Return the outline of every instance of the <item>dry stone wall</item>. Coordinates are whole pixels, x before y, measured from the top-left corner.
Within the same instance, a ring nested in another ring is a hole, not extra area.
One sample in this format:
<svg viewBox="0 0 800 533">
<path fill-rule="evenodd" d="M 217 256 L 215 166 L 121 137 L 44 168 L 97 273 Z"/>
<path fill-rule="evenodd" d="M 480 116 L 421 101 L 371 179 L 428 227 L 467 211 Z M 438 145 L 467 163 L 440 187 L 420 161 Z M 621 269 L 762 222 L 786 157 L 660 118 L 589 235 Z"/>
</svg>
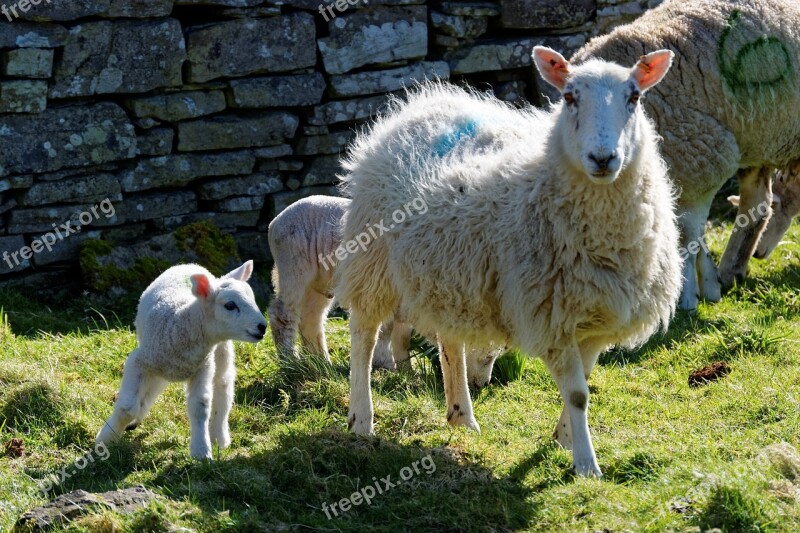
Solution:
<svg viewBox="0 0 800 533">
<path fill-rule="evenodd" d="M 0 284 L 80 283 L 77 261 L 80 246 L 88 239 L 100 239 L 158 256 L 164 251 L 147 242 L 163 242 L 162 236 L 190 223 L 208 219 L 235 238 L 241 254 L 269 264 L 270 258 L 265 236 L 269 221 L 290 203 L 310 194 L 334 194 L 339 155 L 353 136 L 354 127 L 375 115 L 389 96 L 415 81 L 438 76 L 468 83 L 508 101 L 542 103 L 544 96 L 556 96 L 535 79 L 529 51 L 540 42 L 570 54 L 591 37 L 639 15 L 661 0 L 496 0 L 492 1 L 348 0 L 22 0 L 5 4 L 0 20 L 0 254 Z"/>
</svg>

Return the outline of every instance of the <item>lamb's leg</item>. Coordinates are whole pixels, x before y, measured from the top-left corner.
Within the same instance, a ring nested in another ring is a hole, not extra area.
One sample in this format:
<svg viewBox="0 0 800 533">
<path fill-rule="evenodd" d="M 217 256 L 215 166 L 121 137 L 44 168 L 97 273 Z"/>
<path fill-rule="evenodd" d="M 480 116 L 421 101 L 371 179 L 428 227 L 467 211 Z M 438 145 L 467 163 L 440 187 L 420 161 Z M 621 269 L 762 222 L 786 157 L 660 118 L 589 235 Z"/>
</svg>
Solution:
<svg viewBox="0 0 800 533">
<path fill-rule="evenodd" d="M 447 420 L 450 425 L 455 426 L 463 425 L 480 433 L 479 426 L 474 416 L 467 377 L 466 358 L 464 343 L 452 342 L 445 339 L 440 339 L 439 347 L 440 357 L 444 381 L 447 410 Z"/>
<path fill-rule="evenodd" d="M 125 430 L 134 428 L 146 415 L 159 395 L 167 385 L 167 381 L 146 371 L 140 367 L 137 360 L 138 348 L 129 357 L 124 366 L 122 381 L 112 415 L 105 423 L 99 432 L 96 438 L 97 443 L 111 444 L 119 439 Z"/>
<path fill-rule="evenodd" d="M 295 346 L 295 340 L 297 336 L 300 320 L 300 315 L 297 307 L 288 302 L 283 301 L 279 295 L 274 299 L 269 308 L 270 326 L 275 346 L 279 356 L 284 359 L 298 356 Z"/>
<path fill-rule="evenodd" d="M 392 351 L 391 339 L 395 329 L 395 322 L 392 320 L 388 320 L 381 324 L 377 341 L 373 353 L 372 364 L 373 368 L 381 368 L 389 370 L 395 370 L 396 366 Z"/>
<path fill-rule="evenodd" d="M 193 459 L 211 459 L 212 455 L 209 431 L 209 422 L 211 411 L 212 395 L 212 383 L 214 378 L 215 364 L 212 360 L 189 379 L 186 389 L 187 397 L 187 411 L 190 423 L 191 436 L 190 441 L 190 454 Z"/>
<path fill-rule="evenodd" d="M 227 448 L 231 442 L 228 419 L 233 404 L 234 394 L 234 386 L 236 374 L 234 345 L 230 340 L 217 345 L 215 352 L 215 367 L 211 418 L 209 425 L 209 433 L 212 444 L 217 444 L 220 448 Z"/>
<path fill-rule="evenodd" d="M 723 288 L 727 290 L 736 282 L 741 283 L 746 276 L 748 261 L 755 251 L 760 237 L 766 226 L 771 213 L 770 205 L 772 197 L 771 186 L 771 179 L 772 169 L 764 167 L 759 169 L 744 169 L 738 172 L 740 196 L 737 219 L 721 260 L 719 271 Z"/>
<path fill-rule="evenodd" d="M 589 391 L 584 372 L 584 367 L 579 349 L 575 344 L 561 351 L 550 351 L 545 361 L 558 387 L 566 406 L 572 435 L 573 449 L 573 464 L 577 474 L 583 476 L 592 476 L 601 477 L 601 472 L 597 462 L 589 431 L 587 414 L 589 399 Z"/>
<path fill-rule="evenodd" d="M 327 348 L 324 327 L 328 311 L 332 303 L 333 299 L 326 296 L 310 288 L 306 294 L 303 304 L 302 313 L 300 321 L 300 329 L 301 339 L 304 350 L 312 354 L 322 356 L 329 362 L 331 361 Z"/>
<path fill-rule="evenodd" d="M 359 310 L 351 309 L 350 323 L 351 337 L 350 378 L 350 406 L 348 416 L 348 428 L 357 434 L 368 435 L 373 433 L 373 409 L 370 382 L 372 355 L 381 321 L 371 321 Z"/>
</svg>

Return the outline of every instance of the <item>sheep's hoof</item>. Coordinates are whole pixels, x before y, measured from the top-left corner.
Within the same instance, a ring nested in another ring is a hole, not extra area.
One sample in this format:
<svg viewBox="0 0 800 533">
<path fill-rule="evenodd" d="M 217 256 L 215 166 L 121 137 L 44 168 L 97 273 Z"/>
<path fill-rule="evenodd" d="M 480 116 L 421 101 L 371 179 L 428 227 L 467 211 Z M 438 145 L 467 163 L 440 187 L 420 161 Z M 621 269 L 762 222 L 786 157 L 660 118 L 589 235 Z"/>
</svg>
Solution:
<svg viewBox="0 0 800 533">
<path fill-rule="evenodd" d="M 453 427 L 462 426 L 474 431 L 480 434 L 480 427 L 473 415 L 473 413 L 462 410 L 458 404 L 455 404 L 448 409 L 447 418 L 448 423 Z"/>
<path fill-rule="evenodd" d="M 553 433 L 552 437 L 557 443 L 561 447 L 567 450 L 572 450 L 573 444 L 570 432 L 566 426 L 562 427 L 557 426 Z"/>
<path fill-rule="evenodd" d="M 348 418 L 348 429 L 354 433 L 359 435 L 366 436 L 373 434 L 373 427 L 371 417 L 359 417 L 355 414 L 351 413 Z"/>
<path fill-rule="evenodd" d="M 132 431 L 139 427 L 139 422 L 134 422 L 125 427 L 125 431 Z"/>
<path fill-rule="evenodd" d="M 602 478 L 602 473 L 595 459 L 591 458 L 587 458 L 585 459 L 574 459 L 573 464 L 576 475 L 583 477 L 590 477 L 599 479 Z"/>
</svg>

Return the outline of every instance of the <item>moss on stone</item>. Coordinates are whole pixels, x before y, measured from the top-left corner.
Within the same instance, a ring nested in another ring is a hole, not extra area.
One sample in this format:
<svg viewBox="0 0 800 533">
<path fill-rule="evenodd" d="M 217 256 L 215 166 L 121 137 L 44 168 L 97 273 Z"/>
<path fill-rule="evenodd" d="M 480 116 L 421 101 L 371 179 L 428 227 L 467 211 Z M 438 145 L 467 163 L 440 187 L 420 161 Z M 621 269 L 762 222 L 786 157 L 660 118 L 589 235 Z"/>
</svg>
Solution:
<svg viewBox="0 0 800 533">
<path fill-rule="evenodd" d="M 79 257 L 80 264 L 84 277 L 84 282 L 93 289 L 100 292 L 105 292 L 115 287 L 119 287 L 138 294 L 142 290 L 160 274 L 171 266 L 169 262 L 151 257 L 137 258 L 130 269 L 124 269 L 112 264 L 102 265 L 98 258 L 110 254 L 113 248 L 113 242 L 101 240 L 86 240 L 81 247 Z"/>
<path fill-rule="evenodd" d="M 227 272 L 233 260 L 240 261 L 239 255 L 235 241 L 231 235 L 222 233 L 211 221 L 206 220 L 190 224 L 177 229 L 174 233 L 179 250 L 183 252 L 194 252 L 199 259 L 200 263 L 217 277 Z"/>
</svg>

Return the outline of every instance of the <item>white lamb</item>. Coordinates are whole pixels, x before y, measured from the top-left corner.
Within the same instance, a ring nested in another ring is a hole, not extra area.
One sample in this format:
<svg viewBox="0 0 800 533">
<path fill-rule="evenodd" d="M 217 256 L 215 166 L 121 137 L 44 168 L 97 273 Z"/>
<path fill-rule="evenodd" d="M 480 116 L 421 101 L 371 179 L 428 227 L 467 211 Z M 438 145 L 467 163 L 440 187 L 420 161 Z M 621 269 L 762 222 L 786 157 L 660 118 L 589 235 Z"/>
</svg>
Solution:
<svg viewBox="0 0 800 533">
<path fill-rule="evenodd" d="M 349 427 L 358 434 L 373 433 L 373 413 L 370 389 L 370 360 L 379 323 L 399 305 L 412 324 L 426 324 L 439 333 L 449 423 L 478 430 L 466 384 L 464 343 L 499 342 L 544 359 L 566 403 L 554 435 L 564 447 L 572 447 L 575 470 L 582 475 L 600 475 L 587 423 L 588 377 L 600 353 L 615 344 L 632 345 L 643 342 L 672 316 L 681 287 L 681 264 L 672 190 L 657 145 L 657 135 L 638 102 L 641 95 L 662 79 L 671 64 L 672 52 L 660 51 L 646 55 L 631 69 L 597 60 L 573 67 L 556 51 L 536 46 L 532 57 L 544 78 L 562 92 L 565 100 L 548 113 L 529 108 L 517 111 L 492 98 L 468 93 L 448 84 L 428 85 L 410 94 L 407 104 L 399 102 L 352 145 L 346 165 L 345 190 L 354 198 L 345 219 L 344 239 L 352 238 L 367 225 L 389 218 L 410 202 L 420 198 L 428 207 L 426 214 L 410 217 L 360 253 L 346 257 L 336 274 L 337 296 L 349 307 L 352 344 Z"/>
<path fill-rule="evenodd" d="M 327 314 L 334 300 L 332 277 L 338 263 L 335 251 L 341 247 L 341 221 L 350 203 L 349 199 L 317 195 L 299 200 L 282 211 L 269 225 L 268 238 L 274 261 L 273 279 L 276 295 L 269 309 L 270 325 L 275 345 L 281 357 L 298 357 L 295 340 L 299 331 L 304 350 L 330 361 L 324 329 Z M 395 369 L 397 363 L 407 360 L 412 326 L 393 317 L 382 325 L 372 361 L 373 368 Z M 495 359 L 503 352 L 499 349 L 489 350 L 470 349 L 467 363 L 470 383 L 478 388 L 488 385 Z"/>
<path fill-rule="evenodd" d="M 135 428 L 147 414 L 158 396 L 169 382 L 186 381 L 187 404 L 191 430 L 190 455 L 198 459 L 211 458 L 212 442 L 224 448 L 230 445 L 228 418 L 233 402 L 235 374 L 233 340 L 259 342 L 266 332 L 266 322 L 255 301 L 254 294 L 247 282 L 253 271 L 253 261 L 248 261 L 219 280 L 201 266 L 191 264 L 171 267 L 150 284 L 140 298 L 135 322 L 138 347 L 130 354 L 124 366 L 122 382 L 112 415 L 97 435 L 96 442 L 108 445 L 121 437 L 123 430 Z"/>
<path fill-rule="evenodd" d="M 772 168 L 784 168 L 800 158 L 800 4 L 797 0 L 668 0 L 635 21 L 592 40 L 572 57 L 574 64 L 594 58 L 618 62 L 634 61 L 647 49 L 668 48 L 676 53 L 675 72 L 647 98 L 647 108 L 663 138 L 662 151 L 680 195 L 678 202 L 683 245 L 692 254 L 684 266 L 685 286 L 682 293 L 680 308 L 694 309 L 700 297 L 713 301 L 720 300 L 721 290 L 744 278 L 748 261 L 769 218 L 769 211 L 757 206 L 770 203 L 770 177 Z M 739 177 L 741 201 L 739 214 L 757 213 L 749 224 L 732 235 L 720 263 L 719 273 L 702 240 L 712 200 L 718 190 L 736 172 Z"/>
</svg>

